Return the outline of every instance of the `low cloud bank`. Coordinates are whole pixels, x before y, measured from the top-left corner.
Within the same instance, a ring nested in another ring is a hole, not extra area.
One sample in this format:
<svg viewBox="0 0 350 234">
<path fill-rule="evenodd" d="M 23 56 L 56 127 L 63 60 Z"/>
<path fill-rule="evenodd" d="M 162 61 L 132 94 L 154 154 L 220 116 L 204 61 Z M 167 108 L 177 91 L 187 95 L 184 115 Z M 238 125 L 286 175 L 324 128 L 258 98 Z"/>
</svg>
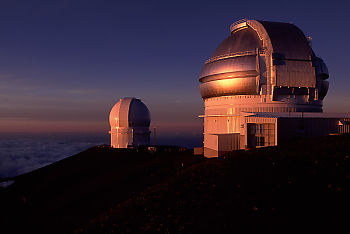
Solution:
<svg viewBox="0 0 350 234">
<path fill-rule="evenodd" d="M 39 168 L 73 155 L 94 146 L 104 144 L 110 144 L 109 134 L 93 135 L 71 134 L 67 135 L 63 134 L 47 135 L 28 135 L 24 136 L 19 134 L 10 135 L 0 134 L 0 178 L 16 176 Z M 191 134 L 193 135 L 179 134 L 174 133 L 170 134 L 157 134 L 156 141 L 156 145 L 176 145 L 191 148 L 202 145 L 203 140 L 201 135 Z M 151 144 L 154 144 L 153 133 L 151 139 Z"/>
<path fill-rule="evenodd" d="M 0 137 L 0 177 L 11 177 L 25 173 L 47 165 L 80 152 L 93 146 L 108 143 L 103 139 L 99 137 L 86 139 L 86 137 L 76 136 L 53 136 L 55 137 L 50 136 L 16 137 L 13 136 L 8 138 L 4 137 Z"/>
</svg>

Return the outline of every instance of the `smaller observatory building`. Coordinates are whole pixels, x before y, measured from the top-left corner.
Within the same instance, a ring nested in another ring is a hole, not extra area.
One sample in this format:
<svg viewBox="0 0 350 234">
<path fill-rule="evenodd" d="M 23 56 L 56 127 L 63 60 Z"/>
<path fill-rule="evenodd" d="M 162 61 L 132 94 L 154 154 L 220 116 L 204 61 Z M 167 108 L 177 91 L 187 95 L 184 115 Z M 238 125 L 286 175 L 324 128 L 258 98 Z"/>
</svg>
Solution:
<svg viewBox="0 0 350 234">
<path fill-rule="evenodd" d="M 146 105 L 139 99 L 132 97 L 121 98 L 113 107 L 110 112 L 109 119 L 111 129 L 109 133 L 111 134 L 111 147 L 116 148 L 126 148 L 131 146 L 150 145 L 150 133 L 149 128 L 151 119 L 150 118 L 150 113 Z"/>
<path fill-rule="evenodd" d="M 200 93 L 204 101 L 205 112 L 202 116 L 204 121 L 204 156 L 209 157 L 216 157 L 233 150 L 258 147 L 273 146 L 296 137 L 307 137 L 322 136 L 333 134 L 349 133 L 350 114 L 329 114 L 323 113 L 323 100 L 327 94 L 329 83 L 329 76 L 327 66 L 323 61 L 312 49 L 310 41 L 298 27 L 292 24 L 286 23 L 251 20 L 243 19 L 232 24 L 230 28 L 230 34 L 217 48 L 210 59 L 206 61 L 201 71 L 199 79 L 200 85 Z"/>
</svg>

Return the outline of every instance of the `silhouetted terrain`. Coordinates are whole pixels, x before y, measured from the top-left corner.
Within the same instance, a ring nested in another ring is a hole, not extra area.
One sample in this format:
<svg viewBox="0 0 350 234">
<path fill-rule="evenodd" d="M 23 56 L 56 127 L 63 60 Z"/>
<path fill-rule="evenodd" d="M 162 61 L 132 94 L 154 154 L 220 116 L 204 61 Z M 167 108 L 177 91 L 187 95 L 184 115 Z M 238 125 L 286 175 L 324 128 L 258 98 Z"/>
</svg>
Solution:
<svg viewBox="0 0 350 234">
<path fill-rule="evenodd" d="M 218 233 L 222 232 L 278 230 L 283 233 L 288 231 L 313 232 L 327 229 L 333 232 L 346 228 L 350 215 L 350 136 L 346 135 L 295 141 L 283 146 L 233 152 L 221 158 L 207 159 L 192 155 L 190 151 L 168 152 L 155 152 L 111 149 L 107 147 L 96 147 L 38 170 L 15 178 L 15 183 L 6 189 L 0 191 L 2 227 L 6 227 L 8 231 L 30 231 L 52 233 L 80 232 L 84 233 L 165 232 L 191 232 Z"/>
</svg>

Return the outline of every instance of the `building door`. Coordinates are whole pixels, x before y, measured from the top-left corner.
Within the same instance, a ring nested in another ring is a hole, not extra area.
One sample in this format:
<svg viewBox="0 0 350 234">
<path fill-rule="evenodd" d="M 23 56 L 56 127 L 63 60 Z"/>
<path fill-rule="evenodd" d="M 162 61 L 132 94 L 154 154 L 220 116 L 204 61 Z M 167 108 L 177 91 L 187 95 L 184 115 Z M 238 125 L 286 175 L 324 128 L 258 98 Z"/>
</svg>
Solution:
<svg viewBox="0 0 350 234">
<path fill-rule="evenodd" d="M 256 146 L 255 131 L 256 133 L 256 124 L 254 124 L 248 123 L 247 126 L 247 148 L 255 148 Z"/>
</svg>

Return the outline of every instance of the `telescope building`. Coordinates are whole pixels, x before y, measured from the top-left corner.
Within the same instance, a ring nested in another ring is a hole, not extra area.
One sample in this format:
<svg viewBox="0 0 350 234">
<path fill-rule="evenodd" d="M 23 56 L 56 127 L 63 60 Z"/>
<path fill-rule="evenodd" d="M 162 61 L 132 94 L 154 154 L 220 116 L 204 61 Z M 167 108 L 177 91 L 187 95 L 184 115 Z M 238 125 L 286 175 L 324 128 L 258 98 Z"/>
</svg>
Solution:
<svg viewBox="0 0 350 234">
<path fill-rule="evenodd" d="M 230 34 L 217 48 L 209 60 L 205 62 L 200 74 L 200 93 L 204 101 L 205 111 L 203 116 L 204 122 L 204 156 L 209 157 L 215 157 L 233 150 L 276 145 L 281 142 L 300 136 L 307 137 L 327 135 L 333 133 L 348 133 L 350 116 L 346 114 L 325 114 L 322 110 L 322 103 L 327 93 L 329 85 L 329 76 L 327 67 L 323 60 L 317 56 L 311 48 L 310 41 L 298 27 L 292 24 L 286 23 L 249 20 L 244 19 L 233 23 L 230 28 Z"/>
<path fill-rule="evenodd" d="M 114 105 L 110 112 L 109 119 L 111 130 L 109 133 L 111 134 L 111 147 L 116 148 L 126 148 L 131 146 L 150 145 L 150 133 L 149 129 L 150 123 L 150 113 L 146 105 L 139 99 L 127 97 L 122 99 Z"/>
</svg>

